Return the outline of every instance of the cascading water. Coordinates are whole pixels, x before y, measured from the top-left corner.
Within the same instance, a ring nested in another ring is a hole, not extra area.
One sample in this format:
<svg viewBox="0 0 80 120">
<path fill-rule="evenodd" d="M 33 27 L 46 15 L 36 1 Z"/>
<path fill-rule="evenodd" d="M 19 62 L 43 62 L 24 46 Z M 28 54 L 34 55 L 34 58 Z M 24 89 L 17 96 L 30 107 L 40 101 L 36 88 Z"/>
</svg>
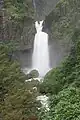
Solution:
<svg viewBox="0 0 80 120">
<path fill-rule="evenodd" d="M 40 77 L 44 76 L 48 71 L 50 67 L 49 66 L 49 57 L 48 42 L 48 34 L 44 32 L 42 32 L 43 25 L 42 27 L 43 21 L 42 22 L 41 20 L 39 24 L 37 20 L 35 23 L 35 27 L 37 32 L 35 36 L 34 43 L 34 48 L 33 52 L 32 63 L 33 69 L 34 69 L 38 70 Z"/>
</svg>

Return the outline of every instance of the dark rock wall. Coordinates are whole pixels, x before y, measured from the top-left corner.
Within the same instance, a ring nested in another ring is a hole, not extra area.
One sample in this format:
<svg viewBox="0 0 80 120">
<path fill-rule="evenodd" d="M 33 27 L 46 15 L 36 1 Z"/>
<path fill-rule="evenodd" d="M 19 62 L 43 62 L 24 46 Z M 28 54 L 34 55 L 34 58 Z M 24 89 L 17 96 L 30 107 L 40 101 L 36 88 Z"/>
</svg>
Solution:
<svg viewBox="0 0 80 120">
<path fill-rule="evenodd" d="M 35 32 L 34 23 L 35 16 L 34 9 L 33 5 L 32 0 L 23 0 L 22 4 L 21 2 L 20 4 L 22 8 L 21 9 L 23 11 L 18 10 L 19 7 L 18 4 L 15 8 L 16 2 L 12 1 L 15 3 L 13 5 L 13 2 L 12 4 L 10 0 L 8 1 L 4 0 L 4 6 L 2 7 L 0 7 L 0 41 L 13 41 L 18 43 L 19 50 L 31 49 L 33 44 L 34 36 Z M 1 6 L 1 2 L 0 0 L 0 4 Z M 12 5 L 9 5 L 10 3 Z M 18 6 L 18 8 L 16 7 Z M 9 1 L 9 4 L 8 3 Z"/>
<path fill-rule="evenodd" d="M 34 22 L 34 21 L 39 20 L 45 19 L 45 15 L 46 17 L 54 8 L 56 4 L 59 0 L 23 0 L 22 5 L 22 7 L 25 9 L 20 8 L 23 10 L 23 15 L 19 13 L 18 12 L 18 16 L 15 12 L 17 11 L 14 11 L 16 8 L 15 9 L 11 8 L 11 6 L 14 7 L 15 2 L 11 3 L 11 1 L 10 0 L 8 1 L 6 2 L 6 0 L 1 0 L 0 3 L 0 10 L 1 8 L 0 13 L 0 41 L 8 41 L 12 40 L 16 42 L 17 41 L 19 48 L 19 50 L 23 50 L 30 49 L 33 47 L 33 42 L 35 33 Z M 10 6 L 5 3 L 7 3 L 10 2 L 8 3 L 12 5 Z M 14 17 L 19 17 L 16 19 L 14 19 Z M 35 2 L 35 6 L 33 6 L 34 4 Z M 23 18 L 20 17 L 22 16 Z M 24 18 L 23 16 L 24 14 Z"/>
<path fill-rule="evenodd" d="M 43 31 L 47 32 L 49 36 L 49 43 L 50 59 L 50 65 L 51 67 L 55 67 L 60 64 L 61 60 L 67 55 L 69 54 L 70 48 L 70 43 L 68 39 L 66 42 L 65 44 L 65 40 L 59 40 L 59 38 L 56 39 L 55 34 L 54 35 L 55 29 L 53 32 L 54 26 L 54 25 L 58 20 L 58 17 L 55 11 L 55 8 L 54 10 L 56 3 L 60 0 L 56 0 L 52 1 L 54 0 L 47 1 L 49 0 L 44 1 L 46 0 L 35 0 L 36 5 L 35 9 L 36 7 L 37 16 L 35 17 L 35 21 L 36 19 L 40 20 L 45 19 L 44 26 L 44 27 Z M 31 63 L 32 63 L 31 59 L 32 55 L 32 51 L 27 52 L 23 53 L 25 54 L 21 53 L 20 56 L 20 60 L 23 68 L 24 67 L 31 67 Z M 35 32 L 34 30 L 33 38 L 34 40 L 34 36 Z M 26 28 L 24 28 L 25 32 L 27 31 Z M 27 37 L 25 39 L 25 35 L 24 38 L 24 39 L 27 43 L 26 39 Z M 31 38 L 32 40 L 32 35 Z M 22 42 L 23 44 L 23 39 Z M 54 22 L 55 20 L 55 23 Z M 23 46 L 24 48 L 24 45 Z"/>
<path fill-rule="evenodd" d="M 2 9 L 2 7 L 1 6 L 0 17 L 0 41 L 8 41 L 12 40 L 18 43 L 18 50 L 25 51 L 24 55 L 22 52 L 20 55 L 20 60 L 22 65 L 23 63 L 23 66 L 27 66 L 28 60 L 29 62 L 28 66 L 30 63 L 31 65 L 31 60 L 33 44 L 34 40 L 35 32 L 34 22 L 37 20 L 41 21 L 39 20 L 45 19 L 44 26 L 44 31 L 46 31 L 49 35 L 49 44 L 51 60 L 52 61 L 51 66 L 56 66 L 63 57 L 64 55 L 65 57 L 65 51 L 69 50 L 68 49 L 64 49 L 69 45 L 67 44 L 65 48 L 65 43 L 61 42 L 57 39 L 56 41 L 55 36 L 53 29 L 51 29 L 54 28 L 53 22 L 55 25 L 54 21 L 54 17 L 56 22 L 60 16 L 55 16 L 55 9 L 54 9 L 59 0 L 24 0 L 24 2 L 22 6 L 25 8 L 23 12 L 24 17 L 21 19 L 17 18 L 19 19 L 14 20 L 14 17 L 7 8 Z M 27 52 L 27 50 L 31 50 L 29 51 Z M 20 16 L 21 17 L 22 13 Z M 33 6 L 34 4 L 34 8 Z M 28 55 L 26 54 L 28 53 Z"/>
<path fill-rule="evenodd" d="M 49 15 L 51 11 L 55 8 L 56 5 L 59 0 L 34 0 L 36 6 L 37 18 L 38 20 L 42 20 L 45 19 L 45 16 Z"/>
</svg>

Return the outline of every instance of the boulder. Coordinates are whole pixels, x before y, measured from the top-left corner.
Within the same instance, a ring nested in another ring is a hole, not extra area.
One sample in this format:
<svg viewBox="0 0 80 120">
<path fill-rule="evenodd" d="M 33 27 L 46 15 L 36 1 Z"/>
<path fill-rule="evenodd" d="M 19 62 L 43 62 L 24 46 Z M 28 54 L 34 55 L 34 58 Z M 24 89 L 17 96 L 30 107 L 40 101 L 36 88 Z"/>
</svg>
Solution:
<svg viewBox="0 0 80 120">
<path fill-rule="evenodd" d="M 32 78 L 36 78 L 39 77 L 39 72 L 36 70 L 32 70 L 30 73 L 31 76 L 32 74 Z"/>
<path fill-rule="evenodd" d="M 37 70 L 33 70 L 28 74 L 27 75 L 27 79 L 35 78 L 39 77 L 39 72 Z"/>
</svg>

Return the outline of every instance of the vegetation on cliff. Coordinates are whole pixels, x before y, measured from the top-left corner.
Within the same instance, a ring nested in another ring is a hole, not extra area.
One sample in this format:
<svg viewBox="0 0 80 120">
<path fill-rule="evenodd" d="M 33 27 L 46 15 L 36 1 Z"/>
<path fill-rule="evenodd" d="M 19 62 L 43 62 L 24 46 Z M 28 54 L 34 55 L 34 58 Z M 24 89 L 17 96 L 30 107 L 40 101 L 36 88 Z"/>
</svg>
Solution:
<svg viewBox="0 0 80 120">
<path fill-rule="evenodd" d="M 24 120 L 28 119 L 29 116 L 36 115 L 36 111 L 37 111 L 39 106 L 40 106 L 39 102 L 36 101 L 36 97 L 37 93 L 35 91 L 34 93 L 33 87 L 29 84 L 25 82 L 26 78 L 26 76 L 21 72 L 19 63 L 11 57 L 9 53 L 12 51 L 13 51 L 14 48 L 11 48 L 8 44 L 2 43 L 0 43 L 0 119 L 3 120 L 21 120 L 25 119 Z"/>
<path fill-rule="evenodd" d="M 4 3 L 4 7 L 7 12 L 9 16 L 9 19 L 14 20 L 18 20 L 16 21 L 23 20 L 24 20 L 25 17 L 29 18 L 29 17 L 34 19 L 34 12 L 33 8 L 32 1 L 26 0 L 28 1 L 24 0 L 14 0 L 16 1 L 12 0 L 5 0 Z"/>
<path fill-rule="evenodd" d="M 53 18 L 51 26 L 51 30 L 52 34 L 55 38 L 56 39 L 67 41 L 68 40 L 72 41 L 72 44 L 71 51 L 69 55 L 62 63 L 60 66 L 54 69 L 53 69 L 49 72 L 46 75 L 43 82 L 40 87 L 40 92 L 43 93 L 47 94 L 49 97 L 49 103 L 50 111 L 43 114 L 43 112 L 40 113 L 44 115 L 40 118 L 43 120 L 79 120 L 80 118 L 80 107 L 79 109 L 80 103 L 80 23 L 79 25 L 80 19 L 79 21 L 80 15 L 80 2 L 79 0 L 73 1 L 75 0 L 62 0 L 57 4 L 56 8 L 50 16 L 51 17 Z"/>
<path fill-rule="evenodd" d="M 7 40 L 8 41 L 14 40 L 15 42 L 17 41 L 19 45 L 19 49 L 23 50 L 29 48 L 27 47 L 31 45 L 32 48 L 32 42 L 34 34 L 34 27 L 33 23 L 34 19 L 34 11 L 32 1 L 26 0 L 28 1 L 24 0 L 4 0 L 4 5 L 0 12 L 1 19 L 0 20 L 0 28 L 1 34 L 0 32 L 1 37 L 0 35 L 0 40 L 5 41 Z M 31 37 L 32 35 L 32 39 Z"/>
<path fill-rule="evenodd" d="M 1 120 L 27 120 L 30 116 L 30 120 L 35 118 L 32 117 L 38 113 L 39 119 L 42 120 L 80 120 L 80 19 L 80 0 L 60 0 L 55 9 L 48 17 L 49 18 L 47 22 L 48 22 L 52 35 L 52 39 L 53 37 L 57 40 L 62 40 L 67 42 L 69 39 L 72 43 L 72 45 L 70 53 L 60 66 L 48 72 L 44 78 L 44 82 L 39 85 L 38 80 L 36 84 L 38 85 L 40 89 L 40 93 L 45 94 L 49 97 L 49 111 L 46 111 L 43 109 L 38 110 L 39 106 L 40 108 L 40 103 L 36 101 L 37 92 L 33 89 L 32 88 L 31 83 L 26 82 L 24 81 L 28 78 L 26 76 L 21 72 L 19 63 L 15 60 L 13 59 L 12 54 L 10 54 L 15 48 L 8 44 L 4 43 L 0 43 L 0 116 Z M 5 0 L 5 5 L 4 7 L 8 17 L 7 22 L 8 20 L 8 24 L 4 24 L 4 26 L 10 24 L 11 22 L 11 25 L 15 24 L 15 26 L 18 25 L 17 30 L 20 30 L 19 34 L 23 32 L 22 31 L 22 29 L 19 29 L 21 27 L 22 28 L 24 21 L 26 21 L 27 25 L 32 23 L 33 17 L 33 13 L 31 3 L 31 1 L 19 0 Z M 14 37 L 11 33 L 11 38 L 9 32 L 9 40 L 14 40 Z M 27 31 L 31 30 L 31 28 L 29 25 L 28 28 L 30 27 Z M 6 32 L 5 28 L 3 32 Z M 23 33 L 22 38 L 24 37 L 25 38 Z M 27 36 L 27 39 L 31 39 L 29 38 Z M 19 40 L 19 37 L 16 39 Z M 13 27 L 14 28 L 16 29 L 16 27 Z M 25 32 L 26 29 L 23 31 Z M 16 31 L 13 33 L 15 34 Z M 30 36 L 32 37 L 31 33 Z M 4 21 L 6 20 L 5 18 Z"/>
</svg>

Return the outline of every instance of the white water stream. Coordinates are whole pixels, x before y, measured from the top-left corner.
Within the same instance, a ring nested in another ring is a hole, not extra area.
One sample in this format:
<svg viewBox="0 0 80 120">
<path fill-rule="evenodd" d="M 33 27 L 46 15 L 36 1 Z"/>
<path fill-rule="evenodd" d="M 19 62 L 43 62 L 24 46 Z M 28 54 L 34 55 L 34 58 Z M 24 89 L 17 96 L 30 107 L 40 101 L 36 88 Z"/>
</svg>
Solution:
<svg viewBox="0 0 80 120">
<path fill-rule="evenodd" d="M 48 34 L 42 31 L 43 25 L 42 27 L 43 21 L 39 21 L 41 22 L 39 24 L 37 20 L 35 23 L 35 27 L 37 32 L 35 36 L 34 43 L 34 47 L 32 59 L 32 68 L 38 70 L 40 77 L 44 76 L 48 71 L 50 69 L 49 62 L 49 57 L 48 42 Z"/>
</svg>

